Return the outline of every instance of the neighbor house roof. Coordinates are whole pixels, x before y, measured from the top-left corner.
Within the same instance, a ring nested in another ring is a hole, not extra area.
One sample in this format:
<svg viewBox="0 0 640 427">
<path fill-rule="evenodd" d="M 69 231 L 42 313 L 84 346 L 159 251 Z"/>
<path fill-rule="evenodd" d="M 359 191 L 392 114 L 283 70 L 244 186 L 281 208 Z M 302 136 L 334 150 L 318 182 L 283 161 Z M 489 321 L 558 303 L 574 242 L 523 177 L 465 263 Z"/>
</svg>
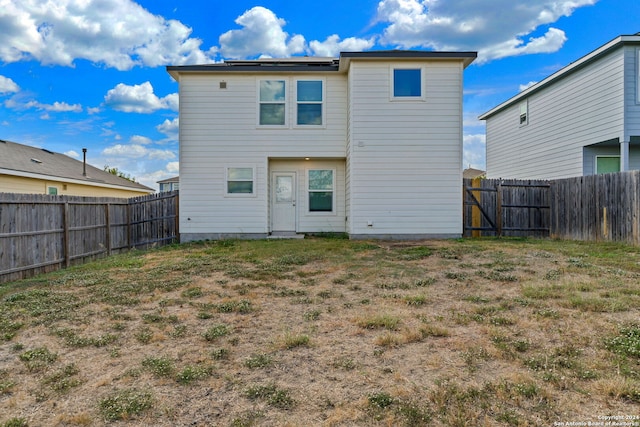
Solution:
<svg viewBox="0 0 640 427">
<path fill-rule="evenodd" d="M 522 91 L 516 95 L 483 114 L 478 119 L 485 120 L 512 105 L 519 102 L 528 96 L 552 84 L 583 68 L 614 50 L 627 44 L 640 45 L 640 33 L 633 35 L 622 35 L 615 38 L 609 42 L 579 59 L 573 62 L 539 82 Z"/>
<path fill-rule="evenodd" d="M 90 165 L 86 163 L 86 175 L 83 174 L 85 165 L 80 161 L 59 153 L 53 152 L 42 148 L 38 148 L 4 140 L 0 140 L 0 174 L 39 179 L 46 179 L 71 183 L 138 191 L 155 192 L 152 188 L 122 178 Z"/>
<path fill-rule="evenodd" d="M 178 74 L 183 72 L 194 73 L 231 72 L 344 72 L 348 69 L 350 61 L 354 59 L 379 60 L 397 59 L 397 60 L 420 59 L 447 60 L 462 60 L 466 68 L 477 56 L 477 52 L 450 52 L 395 50 L 386 50 L 384 51 L 341 52 L 339 58 L 325 57 L 301 57 L 279 58 L 264 58 L 253 60 L 227 60 L 221 63 L 198 65 L 166 66 L 168 73 L 177 80 Z"/>
<path fill-rule="evenodd" d="M 466 179 L 473 179 L 482 177 L 486 176 L 486 171 L 473 168 L 469 167 L 469 168 L 463 170 L 463 178 Z"/>
<path fill-rule="evenodd" d="M 157 181 L 158 184 L 171 183 L 179 182 L 179 176 L 177 176 L 173 177 L 167 178 L 163 180 Z"/>
</svg>

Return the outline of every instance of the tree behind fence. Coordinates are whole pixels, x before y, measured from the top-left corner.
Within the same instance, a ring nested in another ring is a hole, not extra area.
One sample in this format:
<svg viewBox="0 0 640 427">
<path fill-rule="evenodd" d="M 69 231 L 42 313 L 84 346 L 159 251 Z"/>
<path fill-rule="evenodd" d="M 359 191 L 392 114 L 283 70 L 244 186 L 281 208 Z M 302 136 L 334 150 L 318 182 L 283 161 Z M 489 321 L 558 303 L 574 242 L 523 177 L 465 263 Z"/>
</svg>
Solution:
<svg viewBox="0 0 640 427">
<path fill-rule="evenodd" d="M 144 249 L 178 241 L 178 191 L 127 199 L 111 198 L 97 198 L 0 193 L 0 283 L 58 269 L 134 248 Z"/>
</svg>

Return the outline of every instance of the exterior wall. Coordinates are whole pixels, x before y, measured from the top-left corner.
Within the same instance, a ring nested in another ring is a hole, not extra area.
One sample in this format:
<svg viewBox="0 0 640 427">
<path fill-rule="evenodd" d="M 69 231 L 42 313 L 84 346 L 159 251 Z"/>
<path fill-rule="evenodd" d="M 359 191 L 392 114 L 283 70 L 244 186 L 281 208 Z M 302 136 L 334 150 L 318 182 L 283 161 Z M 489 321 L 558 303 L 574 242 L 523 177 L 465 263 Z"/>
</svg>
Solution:
<svg viewBox="0 0 640 427">
<path fill-rule="evenodd" d="M 462 230 L 461 184 L 462 180 L 462 63 L 454 61 L 381 62 L 352 60 L 349 72 L 349 146 L 347 175 L 349 191 L 348 232 L 354 238 L 379 237 L 408 238 L 461 236 Z M 426 94 L 424 100 L 401 101 L 391 100 L 390 86 L 393 66 L 424 66 L 423 89 Z"/>
<path fill-rule="evenodd" d="M 624 141 L 629 141 L 632 136 L 640 136 L 640 46 L 625 46 L 625 59 L 624 63 L 625 75 L 625 128 Z"/>
<path fill-rule="evenodd" d="M 0 175 L 0 193 L 48 194 L 48 188 L 53 187 L 57 188 L 57 195 L 68 195 L 88 197 L 106 197 L 129 198 L 147 195 L 149 192 L 138 191 L 132 190 L 132 191 L 77 184 L 55 181 L 5 175 Z"/>
<path fill-rule="evenodd" d="M 303 74 L 304 79 L 325 79 L 325 126 L 320 128 L 298 127 L 294 125 L 295 100 L 291 89 L 296 76 L 288 73 L 268 74 L 213 73 L 205 75 L 180 75 L 180 213 L 180 229 L 183 240 L 214 238 L 222 236 L 265 237 L 269 231 L 269 159 L 301 159 L 344 158 L 346 149 L 346 76 L 337 74 Z M 258 126 L 258 82 L 262 79 L 287 80 L 287 105 L 289 116 L 287 127 L 268 128 Z M 250 196 L 226 195 L 226 167 L 253 167 L 255 172 L 254 194 Z M 226 89 L 220 89 L 220 81 L 226 82 Z"/>
<path fill-rule="evenodd" d="M 528 107 L 528 125 L 519 125 L 520 103 L 516 103 L 486 119 L 487 150 L 487 178 L 554 179 L 584 175 L 583 147 L 609 140 L 622 137 L 624 122 L 624 50 L 620 48 L 527 97 Z"/>
<path fill-rule="evenodd" d="M 340 233 L 346 231 L 345 224 L 346 209 L 345 204 L 345 160 L 339 160 L 272 160 L 269 165 L 270 172 L 296 172 L 297 182 L 296 206 L 297 210 L 296 231 L 301 233 L 322 232 L 331 232 Z M 308 171 L 312 169 L 329 169 L 334 170 L 334 212 L 309 212 Z"/>
</svg>

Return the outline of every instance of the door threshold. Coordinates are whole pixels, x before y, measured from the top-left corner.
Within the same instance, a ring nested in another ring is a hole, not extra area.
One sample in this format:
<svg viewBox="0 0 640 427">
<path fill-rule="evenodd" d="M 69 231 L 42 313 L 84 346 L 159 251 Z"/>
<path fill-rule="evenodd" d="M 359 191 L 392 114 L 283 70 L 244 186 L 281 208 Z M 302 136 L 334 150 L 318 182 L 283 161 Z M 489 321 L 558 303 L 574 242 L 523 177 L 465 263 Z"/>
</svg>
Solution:
<svg viewBox="0 0 640 427">
<path fill-rule="evenodd" d="M 285 231 L 274 231 L 266 238 L 269 239 L 304 239 L 305 235 L 304 234 L 300 234 L 292 231 L 289 232 Z"/>
</svg>

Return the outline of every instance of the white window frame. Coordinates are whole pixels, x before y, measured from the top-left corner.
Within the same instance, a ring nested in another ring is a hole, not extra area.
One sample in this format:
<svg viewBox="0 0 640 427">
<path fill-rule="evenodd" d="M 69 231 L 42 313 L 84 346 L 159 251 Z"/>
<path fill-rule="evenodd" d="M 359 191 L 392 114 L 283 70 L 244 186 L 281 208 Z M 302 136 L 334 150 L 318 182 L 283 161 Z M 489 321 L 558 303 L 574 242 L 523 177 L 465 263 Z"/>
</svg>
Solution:
<svg viewBox="0 0 640 427">
<path fill-rule="evenodd" d="M 289 87 L 290 82 L 288 78 L 278 77 L 264 77 L 256 80 L 256 96 L 257 100 L 256 113 L 256 126 L 262 129 L 280 129 L 289 127 Z M 260 120 L 261 104 L 284 104 L 284 124 L 261 124 Z M 280 81 L 284 82 L 284 99 L 282 102 L 264 101 L 261 100 L 261 83 L 267 81 Z"/>
<path fill-rule="evenodd" d="M 529 121 L 528 103 L 528 99 L 524 99 L 526 100 L 520 102 L 518 105 L 518 114 L 519 126 L 524 126 L 528 125 Z M 523 114 L 524 116 L 524 121 L 523 118 Z"/>
<path fill-rule="evenodd" d="M 225 197 L 235 197 L 242 198 L 255 197 L 257 196 L 256 179 L 256 167 L 252 165 L 233 165 L 231 166 L 225 166 L 224 193 Z M 232 169 L 252 169 L 252 180 L 244 179 L 235 179 L 231 181 L 252 182 L 252 193 L 230 193 L 228 188 L 229 178 L 229 171 Z"/>
<path fill-rule="evenodd" d="M 426 101 L 426 67 L 420 65 L 404 64 L 394 64 L 390 66 L 389 75 L 389 92 L 391 101 L 408 102 L 421 102 Z M 395 70 L 420 70 L 420 96 L 395 96 L 394 85 L 395 87 Z"/>
<path fill-rule="evenodd" d="M 292 106 L 294 103 L 295 106 L 293 114 L 295 117 L 293 121 L 293 127 L 298 128 L 326 128 L 326 79 L 322 78 L 295 78 L 293 84 Z M 304 124 L 298 124 L 298 104 L 318 104 L 318 101 L 298 101 L 298 82 L 305 81 L 311 82 L 314 81 L 320 81 L 322 84 L 322 97 L 321 106 L 322 122 L 320 125 Z"/>
<path fill-rule="evenodd" d="M 307 207 L 306 211 L 307 215 L 331 215 L 333 216 L 337 214 L 336 203 L 336 169 L 332 168 L 326 168 L 317 167 L 313 168 L 306 169 L 306 199 Z M 310 172 L 315 171 L 326 171 L 328 170 L 332 171 L 332 211 L 311 211 L 310 200 L 310 194 L 314 192 L 327 192 L 330 190 L 310 190 Z"/>
</svg>

